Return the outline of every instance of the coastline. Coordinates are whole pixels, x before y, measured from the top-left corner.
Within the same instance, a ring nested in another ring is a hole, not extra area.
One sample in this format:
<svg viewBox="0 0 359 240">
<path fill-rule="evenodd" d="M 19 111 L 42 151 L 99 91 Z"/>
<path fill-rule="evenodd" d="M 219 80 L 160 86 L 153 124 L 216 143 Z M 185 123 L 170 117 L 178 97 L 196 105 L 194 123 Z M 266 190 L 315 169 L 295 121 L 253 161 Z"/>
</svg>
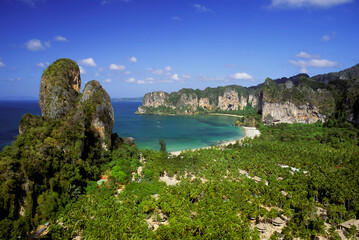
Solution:
<svg viewBox="0 0 359 240">
<path fill-rule="evenodd" d="M 210 146 L 201 148 L 191 149 L 187 149 L 179 151 L 169 152 L 174 156 L 178 156 L 181 152 L 189 150 L 195 151 L 196 150 L 203 149 L 207 149 L 218 146 L 226 146 L 231 144 L 235 144 L 238 140 L 239 142 L 246 138 L 253 138 L 257 136 L 260 136 L 260 132 L 257 128 L 253 127 L 242 127 L 244 131 L 244 136 L 236 140 L 228 141 L 225 142 L 215 146 Z"/>
<path fill-rule="evenodd" d="M 224 116 L 238 117 L 242 117 L 244 116 L 232 114 L 220 113 L 210 113 L 208 115 Z"/>
</svg>

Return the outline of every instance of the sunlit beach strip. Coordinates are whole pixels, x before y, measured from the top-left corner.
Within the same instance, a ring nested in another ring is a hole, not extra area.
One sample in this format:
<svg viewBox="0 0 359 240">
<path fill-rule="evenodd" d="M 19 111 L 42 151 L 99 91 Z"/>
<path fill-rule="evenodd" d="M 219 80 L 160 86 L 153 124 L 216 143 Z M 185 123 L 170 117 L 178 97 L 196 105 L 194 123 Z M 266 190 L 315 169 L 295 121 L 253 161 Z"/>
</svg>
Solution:
<svg viewBox="0 0 359 240">
<path fill-rule="evenodd" d="M 235 144 L 238 140 L 239 142 L 246 138 L 253 138 L 260 135 L 260 131 L 257 128 L 253 127 L 242 127 L 244 131 L 244 136 L 236 140 L 228 141 L 225 142 L 215 146 L 210 146 L 201 148 L 182 150 L 182 151 L 178 151 L 170 152 L 172 155 L 177 156 L 182 152 L 185 151 L 190 150 L 194 151 L 195 150 L 204 149 L 208 149 L 213 147 L 222 146 L 227 146 L 231 144 Z"/>
</svg>

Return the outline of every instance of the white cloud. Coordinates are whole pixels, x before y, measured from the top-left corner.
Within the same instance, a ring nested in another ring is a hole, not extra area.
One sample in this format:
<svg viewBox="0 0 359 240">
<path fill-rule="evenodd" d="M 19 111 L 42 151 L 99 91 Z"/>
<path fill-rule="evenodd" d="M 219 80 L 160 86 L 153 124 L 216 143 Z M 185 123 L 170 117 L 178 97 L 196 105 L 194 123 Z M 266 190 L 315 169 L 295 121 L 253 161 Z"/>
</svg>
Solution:
<svg viewBox="0 0 359 240">
<path fill-rule="evenodd" d="M 9 78 L 9 81 L 12 82 L 20 81 L 22 79 L 19 77 L 15 78 Z"/>
<path fill-rule="evenodd" d="M 221 81 L 228 82 L 228 80 L 226 78 L 217 76 L 215 77 L 206 77 L 208 76 L 199 75 L 198 78 L 199 80 L 208 81 Z"/>
<path fill-rule="evenodd" d="M 316 58 L 320 58 L 320 56 L 318 55 L 312 55 L 302 51 L 300 52 L 297 54 L 296 53 L 296 57 L 300 58 L 311 59 Z"/>
<path fill-rule="evenodd" d="M 199 12 L 212 12 L 212 10 L 203 5 L 199 4 L 193 4 L 192 6 Z"/>
<path fill-rule="evenodd" d="M 339 63 L 334 61 L 326 60 L 328 59 L 323 59 L 318 56 L 318 57 L 306 60 L 291 60 L 288 62 L 294 66 L 299 67 L 300 67 L 300 72 L 304 73 L 308 73 L 309 72 L 307 68 L 310 67 L 320 68 L 331 67 L 335 67 L 339 65 Z M 312 56 L 314 55 L 310 55 L 308 56 Z"/>
<path fill-rule="evenodd" d="M 336 37 L 337 33 L 334 31 L 333 31 L 329 34 L 327 34 L 323 36 L 322 36 L 321 40 L 326 42 L 331 40 L 331 39 Z"/>
<path fill-rule="evenodd" d="M 171 66 L 166 66 L 165 69 L 165 71 L 172 71 L 172 70 Z"/>
<path fill-rule="evenodd" d="M 105 69 L 102 67 L 101 67 L 99 68 L 99 72 L 101 72 Z"/>
<path fill-rule="evenodd" d="M 137 84 L 145 84 L 147 83 L 143 80 L 139 80 L 138 79 Z"/>
<path fill-rule="evenodd" d="M 79 66 L 80 72 L 82 74 L 86 74 L 86 73 L 85 69 L 81 66 Z"/>
<path fill-rule="evenodd" d="M 103 81 L 105 83 L 111 83 L 112 81 L 112 80 L 108 78 Z"/>
<path fill-rule="evenodd" d="M 110 70 L 116 70 L 121 71 L 126 69 L 126 67 L 122 65 L 111 64 L 109 67 Z"/>
<path fill-rule="evenodd" d="M 135 63 L 137 62 L 137 58 L 136 57 L 132 57 L 128 59 L 130 60 L 128 61 Z"/>
<path fill-rule="evenodd" d="M 5 67 L 6 66 L 1 60 L 0 63 L 0 67 Z"/>
<path fill-rule="evenodd" d="M 95 67 L 96 65 L 96 64 L 93 58 L 85 58 L 87 59 L 83 59 L 79 61 L 79 63 L 86 66 L 90 66 Z"/>
<path fill-rule="evenodd" d="M 25 46 L 28 50 L 33 51 L 45 50 L 45 47 L 44 47 L 39 39 L 33 39 L 29 40 L 29 41 L 25 43 Z"/>
<path fill-rule="evenodd" d="M 49 41 L 45 41 L 44 44 L 46 48 L 50 48 L 51 46 L 51 42 Z"/>
<path fill-rule="evenodd" d="M 94 75 L 95 77 L 99 77 L 100 75 L 100 73 L 95 73 Z"/>
<path fill-rule="evenodd" d="M 149 77 L 144 80 L 148 81 L 154 81 L 154 78 L 153 77 Z"/>
<path fill-rule="evenodd" d="M 171 77 L 171 79 L 176 80 L 174 81 L 179 81 L 180 80 L 178 74 L 176 73 L 177 74 L 173 74 Z"/>
<path fill-rule="evenodd" d="M 171 18 L 173 19 L 171 20 L 177 21 L 181 21 L 182 20 L 181 17 L 175 16 Z"/>
<path fill-rule="evenodd" d="M 310 60 L 307 64 L 308 66 L 313 67 L 334 67 L 339 65 L 339 63 L 337 62 L 332 61 L 325 59 L 314 59 Z"/>
<path fill-rule="evenodd" d="M 129 71 L 125 71 L 124 74 L 129 75 L 132 73 Z"/>
<path fill-rule="evenodd" d="M 332 38 L 328 35 L 324 35 L 322 38 L 323 41 L 328 41 Z"/>
<path fill-rule="evenodd" d="M 101 5 L 105 5 L 115 1 L 116 0 L 101 0 Z M 118 0 L 121 2 L 129 2 L 132 0 Z"/>
<path fill-rule="evenodd" d="M 154 74 L 158 75 L 162 75 L 163 74 L 163 70 L 162 69 L 158 69 L 148 68 L 147 70 L 153 73 Z"/>
<path fill-rule="evenodd" d="M 164 83 L 174 83 L 174 81 L 173 80 L 163 79 L 165 80 L 160 80 L 157 82 Z"/>
<path fill-rule="evenodd" d="M 39 63 L 38 63 L 35 65 L 41 68 L 44 68 L 45 66 L 45 64 L 41 62 Z"/>
<path fill-rule="evenodd" d="M 327 8 L 342 4 L 353 2 L 353 0 L 272 0 L 270 7 L 285 7 L 292 8 L 311 7 L 316 7 Z"/>
<path fill-rule="evenodd" d="M 155 70 L 151 73 L 158 75 L 159 75 L 163 74 L 163 70 L 162 69 L 159 69 Z"/>
<path fill-rule="evenodd" d="M 65 37 L 61 36 L 57 36 L 53 39 L 56 41 L 63 42 L 68 42 L 68 41 Z"/>
<path fill-rule="evenodd" d="M 254 81 L 253 75 L 252 77 L 250 74 L 246 73 L 242 72 L 244 73 L 236 73 L 232 75 L 230 75 L 230 78 L 237 80 L 247 80 Z"/>
<path fill-rule="evenodd" d="M 299 61 L 291 60 L 288 62 L 297 67 L 300 67 L 300 72 L 303 73 L 308 73 L 308 71 L 306 67 L 307 67 L 307 62 L 303 60 L 297 60 Z"/>
<path fill-rule="evenodd" d="M 135 78 L 130 78 L 124 81 L 131 83 L 132 83 L 136 81 Z"/>
<path fill-rule="evenodd" d="M 191 79 L 192 75 L 191 77 L 191 74 L 182 74 L 182 78 L 187 79 Z"/>
</svg>

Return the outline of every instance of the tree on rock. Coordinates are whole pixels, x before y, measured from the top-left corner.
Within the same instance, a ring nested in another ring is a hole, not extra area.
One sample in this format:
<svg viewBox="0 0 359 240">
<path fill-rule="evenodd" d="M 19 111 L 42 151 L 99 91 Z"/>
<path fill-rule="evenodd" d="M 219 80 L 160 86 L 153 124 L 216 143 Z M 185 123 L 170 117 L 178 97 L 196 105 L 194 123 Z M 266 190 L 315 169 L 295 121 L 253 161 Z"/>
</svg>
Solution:
<svg viewBox="0 0 359 240">
<path fill-rule="evenodd" d="M 164 139 L 160 139 L 159 141 L 160 147 L 160 151 L 162 152 L 166 152 L 166 143 Z"/>
</svg>

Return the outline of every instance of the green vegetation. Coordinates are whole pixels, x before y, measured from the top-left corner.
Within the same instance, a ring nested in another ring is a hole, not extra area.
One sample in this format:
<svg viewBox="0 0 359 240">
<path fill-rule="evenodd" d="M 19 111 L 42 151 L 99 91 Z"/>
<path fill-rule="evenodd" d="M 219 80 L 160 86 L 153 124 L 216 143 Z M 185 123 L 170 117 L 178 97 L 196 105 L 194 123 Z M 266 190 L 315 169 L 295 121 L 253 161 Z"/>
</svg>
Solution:
<svg viewBox="0 0 359 240">
<path fill-rule="evenodd" d="M 58 76 L 67 77 L 70 71 L 75 71 L 79 72 L 79 68 L 76 62 L 70 59 L 66 58 L 61 58 L 52 63 L 51 65 L 44 70 L 43 75 L 43 76 L 51 78 Z M 58 83 L 58 81 L 55 82 Z"/>
<path fill-rule="evenodd" d="M 317 82 L 311 79 L 307 78 L 301 78 L 298 83 L 298 85 L 291 88 L 287 88 L 284 84 L 277 84 L 271 79 L 267 78 L 264 85 L 262 90 L 263 98 L 263 102 L 276 103 L 281 103 L 290 102 L 298 106 L 303 105 L 309 103 L 313 106 L 317 106 L 321 113 L 328 115 L 333 114 L 336 104 L 335 98 L 330 90 L 325 84 L 321 82 Z"/>
<path fill-rule="evenodd" d="M 159 141 L 160 149 L 161 152 L 166 152 L 166 143 L 164 139 L 160 139 Z"/>
<path fill-rule="evenodd" d="M 82 98 L 73 99 L 77 104 L 83 99 L 81 107 L 71 108 L 65 118 L 55 119 L 25 115 L 20 122 L 20 134 L 14 142 L 0 153 L 0 239 L 21 239 L 39 237 L 35 230 L 39 226 L 49 222 L 48 232 L 39 238 L 46 239 L 71 239 L 77 237 L 85 239 L 258 239 L 262 238 L 273 239 L 314 239 L 319 236 L 331 239 L 339 239 L 337 228 L 346 220 L 359 218 L 359 128 L 346 121 L 358 123 L 359 87 L 357 80 L 330 80 L 328 84 L 302 77 L 296 85 L 277 84 L 268 78 L 260 91 L 263 101 L 290 102 L 298 105 L 309 102 L 330 116 L 325 124 L 283 124 L 264 126 L 260 121 L 260 116 L 250 104 L 242 111 L 220 111 L 215 107 L 211 109 L 197 108 L 197 114 L 207 114 L 213 112 L 245 115 L 237 120 L 236 125 L 258 127 L 261 132 L 260 137 L 245 140 L 225 147 L 221 146 L 193 151 L 184 151 L 177 157 L 166 152 L 166 143 L 160 139 L 161 151 L 137 150 L 131 138 L 121 139 L 115 134 L 111 135 L 112 145 L 104 150 L 99 134 L 89 123 L 97 113 L 96 105 L 110 102 L 109 96 L 103 92 L 98 82 L 93 81 L 86 85 Z M 167 105 L 156 108 L 146 108 L 150 114 L 193 114 L 192 100 L 206 97 L 212 106 L 218 106 L 218 97 L 228 89 L 237 90 L 239 97 L 260 93 L 254 88 L 244 88 L 235 85 L 202 90 L 183 89 L 176 93 L 167 94 Z M 45 76 L 71 78 L 71 71 L 79 71 L 76 63 L 68 59 L 59 59 L 43 72 Z M 351 227 L 345 231 L 346 237 L 358 238 L 358 229 Z M 263 234 L 259 231 L 269 231 L 268 224 L 275 230 Z M 111 123 L 111 116 L 99 116 Z M 355 74 L 356 68 L 342 74 Z M 91 93 L 94 101 L 86 101 Z"/>
<path fill-rule="evenodd" d="M 109 159 L 108 153 L 102 150 L 96 136 L 88 136 L 80 125 L 63 120 L 31 121 L 34 126 L 27 128 L 25 132 L 19 135 L 13 144 L 4 148 L 0 155 L 0 208 L 1 216 L 0 221 L 1 239 L 11 239 L 19 237 L 23 238 L 36 226 L 56 217 L 56 212 L 63 208 L 68 203 L 75 200 L 84 192 L 89 180 L 96 180 L 102 172 L 101 168 Z M 91 149 L 84 149 L 84 142 L 92 146 Z M 26 114 L 24 118 L 30 118 Z"/>
<path fill-rule="evenodd" d="M 254 225 L 260 222 L 269 224 L 278 216 L 288 220 L 281 231 L 273 232 L 271 239 L 277 239 L 279 235 L 287 239 L 298 237 L 302 239 L 309 239 L 315 236 L 333 237 L 337 234 L 335 230 L 341 222 L 359 216 L 359 134 L 358 129 L 348 126 L 344 128 L 333 127 L 329 128 L 318 123 L 309 125 L 299 124 L 281 124 L 273 126 L 260 126 L 261 137 L 231 145 L 224 149 L 216 148 L 186 151 L 177 157 L 170 156 L 168 153 L 148 150 L 140 152 L 134 148 L 127 146 L 112 153 L 111 161 L 102 168 L 104 172 L 111 173 L 116 179 L 107 187 L 92 188 L 56 213 L 56 217 L 50 221 L 50 232 L 47 237 L 53 239 L 61 239 L 72 238 L 79 235 L 86 239 L 125 239 L 129 238 L 146 239 L 260 239 L 260 234 Z M 161 180 L 164 176 L 181 182 L 175 185 L 167 185 Z M 134 175 L 135 182 L 131 180 L 131 174 L 140 164 L 142 172 Z M 326 213 L 326 217 L 317 214 L 317 207 L 323 208 Z M 347 234 L 352 236 L 359 233 L 351 229 Z M 325 222 L 334 228 L 325 230 Z"/>
<path fill-rule="evenodd" d="M 261 115 L 255 114 L 248 114 L 242 117 L 238 118 L 237 119 L 233 125 L 236 126 L 253 127 L 259 127 L 259 126 L 261 122 Z"/>
<path fill-rule="evenodd" d="M 242 116 L 253 115 L 258 115 L 255 109 L 255 108 L 252 107 L 251 104 L 249 104 L 242 110 L 225 110 L 217 109 L 214 111 L 212 112 L 217 113 L 229 114 Z"/>
</svg>

